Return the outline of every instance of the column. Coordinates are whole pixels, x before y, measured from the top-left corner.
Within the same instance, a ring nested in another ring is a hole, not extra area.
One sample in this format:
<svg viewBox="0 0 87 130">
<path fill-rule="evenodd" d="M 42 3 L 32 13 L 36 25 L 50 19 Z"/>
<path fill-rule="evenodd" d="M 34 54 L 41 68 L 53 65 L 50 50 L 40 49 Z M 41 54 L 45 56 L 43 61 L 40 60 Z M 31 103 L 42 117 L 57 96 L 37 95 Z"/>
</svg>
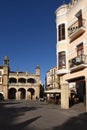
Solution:
<svg viewBox="0 0 87 130">
<path fill-rule="evenodd" d="M 64 82 L 66 83 L 62 83 L 61 86 L 61 108 L 65 109 L 69 109 L 69 86 L 68 82 Z"/>
<path fill-rule="evenodd" d="M 50 98 L 50 94 L 47 94 L 47 100 L 49 103 Z"/>
<path fill-rule="evenodd" d="M 30 100 L 31 93 L 28 91 L 26 91 L 26 100 Z"/>
<path fill-rule="evenodd" d="M 3 96 L 4 94 L 4 100 L 7 100 L 8 98 L 8 87 L 6 86 L 4 86 L 3 92 L 4 92 Z"/>
<path fill-rule="evenodd" d="M 22 92 L 18 91 L 16 93 L 16 100 L 20 100 L 21 99 L 20 95 L 21 97 L 21 93 Z"/>
</svg>

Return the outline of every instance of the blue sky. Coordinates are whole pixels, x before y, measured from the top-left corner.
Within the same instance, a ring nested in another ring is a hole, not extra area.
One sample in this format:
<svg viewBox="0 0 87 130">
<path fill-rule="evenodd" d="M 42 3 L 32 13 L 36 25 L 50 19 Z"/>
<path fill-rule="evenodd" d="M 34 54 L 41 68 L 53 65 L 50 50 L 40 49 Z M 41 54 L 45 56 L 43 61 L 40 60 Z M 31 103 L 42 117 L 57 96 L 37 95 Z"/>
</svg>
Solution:
<svg viewBox="0 0 87 130">
<path fill-rule="evenodd" d="M 1 0 L 0 3 L 0 65 L 4 64 L 3 63 L 3 58 L 6 54 L 9 58 L 10 63 L 9 61 L 11 71 L 17 71 L 15 70 L 23 71 L 27 71 L 33 73 L 35 73 L 35 68 L 37 64 L 40 66 L 41 72 L 41 80 L 43 84 L 45 81 L 45 75 L 48 70 L 53 67 L 56 66 L 56 32 L 55 15 L 55 11 L 63 2 L 63 0 Z M 65 3 L 67 3 L 71 0 L 65 0 Z"/>
</svg>

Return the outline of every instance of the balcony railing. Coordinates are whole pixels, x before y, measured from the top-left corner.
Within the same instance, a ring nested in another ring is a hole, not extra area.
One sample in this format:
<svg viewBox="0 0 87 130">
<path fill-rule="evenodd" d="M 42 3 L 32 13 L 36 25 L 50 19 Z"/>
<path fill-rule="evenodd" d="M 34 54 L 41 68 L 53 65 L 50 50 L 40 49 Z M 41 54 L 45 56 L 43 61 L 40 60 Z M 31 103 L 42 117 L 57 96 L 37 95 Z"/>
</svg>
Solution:
<svg viewBox="0 0 87 130">
<path fill-rule="evenodd" d="M 68 28 L 68 35 L 71 39 L 72 40 L 79 36 L 84 32 L 85 32 L 85 19 L 82 19 L 82 22 L 80 24 L 78 20 L 74 23 Z"/>
<path fill-rule="evenodd" d="M 9 83 L 9 85 L 14 86 L 24 86 L 31 85 L 35 85 L 35 83 Z"/>
<path fill-rule="evenodd" d="M 62 68 L 64 69 L 58 69 L 56 72 L 57 75 L 63 75 L 69 72 L 68 71 L 66 68 Z"/>
<path fill-rule="evenodd" d="M 69 60 L 69 68 L 72 70 L 74 70 L 82 68 L 87 67 L 87 55 L 83 55 L 75 57 L 74 58 Z"/>
</svg>

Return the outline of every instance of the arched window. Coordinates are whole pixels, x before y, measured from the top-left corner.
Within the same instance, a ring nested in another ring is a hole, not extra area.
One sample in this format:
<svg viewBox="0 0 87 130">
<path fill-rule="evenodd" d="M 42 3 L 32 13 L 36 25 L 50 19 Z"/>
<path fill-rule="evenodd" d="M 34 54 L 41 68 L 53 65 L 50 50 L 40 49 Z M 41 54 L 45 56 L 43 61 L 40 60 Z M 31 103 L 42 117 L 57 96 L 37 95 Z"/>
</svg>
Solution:
<svg viewBox="0 0 87 130">
<path fill-rule="evenodd" d="M 9 81 L 9 83 L 17 83 L 17 79 L 15 78 L 10 78 Z"/>
<path fill-rule="evenodd" d="M 30 78 L 26 81 L 29 83 L 36 83 L 36 80 L 32 78 Z"/>
<path fill-rule="evenodd" d="M 26 83 L 26 79 L 24 78 L 19 78 L 18 81 L 20 83 Z"/>
</svg>

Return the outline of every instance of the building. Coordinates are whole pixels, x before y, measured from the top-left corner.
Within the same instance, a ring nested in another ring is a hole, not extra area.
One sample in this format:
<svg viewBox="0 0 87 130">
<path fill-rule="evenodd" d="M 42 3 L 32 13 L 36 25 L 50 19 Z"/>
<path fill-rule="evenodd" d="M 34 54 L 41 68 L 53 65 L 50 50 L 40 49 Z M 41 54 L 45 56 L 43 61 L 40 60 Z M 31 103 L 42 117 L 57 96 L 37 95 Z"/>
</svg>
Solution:
<svg viewBox="0 0 87 130">
<path fill-rule="evenodd" d="M 0 66 L 0 99 L 3 99 L 3 82 L 2 84 L 3 76 L 3 66 Z"/>
<path fill-rule="evenodd" d="M 4 57 L 4 62 L 3 66 L 0 66 L 0 97 L 4 99 L 4 100 L 11 99 L 22 100 L 20 99 L 32 100 L 36 100 L 34 99 L 39 98 L 40 94 L 40 68 L 37 64 L 36 68 L 36 72 L 34 74 L 27 72 L 18 72 L 18 71 L 16 72 L 10 71 L 9 62 L 9 60 L 7 56 Z"/>
<path fill-rule="evenodd" d="M 57 80 L 58 82 L 57 78 L 58 80 L 58 77 L 56 73 L 56 69 L 58 68 L 54 67 L 52 68 L 51 69 L 47 71 L 46 76 L 46 90 L 48 90 L 55 89 L 59 87 L 58 84 Z"/>
<path fill-rule="evenodd" d="M 76 94 L 77 98 L 80 102 L 84 102 L 86 109 L 87 112 L 87 0 L 71 0 L 68 4 L 64 4 L 59 7 L 55 12 L 56 16 L 56 20 L 57 38 L 56 50 L 57 60 L 57 75 L 60 76 L 61 92 L 61 107 L 67 109 L 69 108 L 69 99 L 70 95 L 69 91 L 70 85 L 72 89 L 74 87 L 76 90 Z"/>
<path fill-rule="evenodd" d="M 46 88 L 45 93 L 47 96 L 47 100 L 51 102 L 56 102 L 56 98 L 59 97 L 60 99 L 60 92 L 61 90 L 60 89 L 59 78 L 57 74 L 56 73 L 57 67 L 52 67 L 54 68 L 49 69 L 46 74 L 46 86 L 45 84 Z"/>
</svg>

